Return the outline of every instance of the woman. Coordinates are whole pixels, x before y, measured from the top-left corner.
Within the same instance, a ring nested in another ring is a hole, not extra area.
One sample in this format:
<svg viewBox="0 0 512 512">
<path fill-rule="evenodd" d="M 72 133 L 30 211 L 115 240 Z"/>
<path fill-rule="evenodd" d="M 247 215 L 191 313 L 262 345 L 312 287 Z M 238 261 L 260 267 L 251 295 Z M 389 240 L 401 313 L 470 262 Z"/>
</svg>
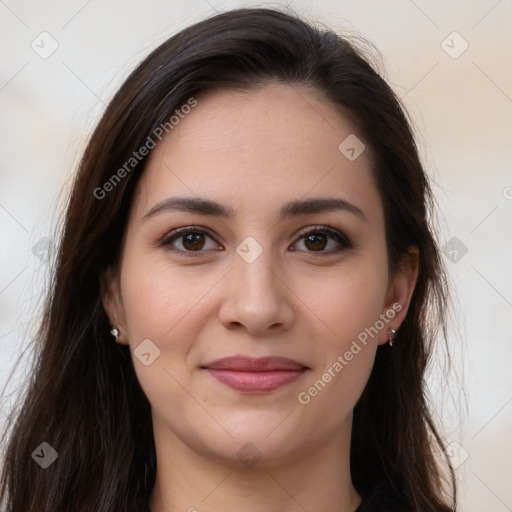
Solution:
<svg viewBox="0 0 512 512">
<path fill-rule="evenodd" d="M 9 512 L 235 510 L 351 512 L 390 511 L 448 511 L 456 508 L 455 478 L 451 466 L 440 467 L 435 454 L 445 449 L 427 406 L 423 377 L 438 325 L 444 326 L 445 282 L 439 252 L 430 227 L 431 194 L 405 113 L 388 85 L 349 42 L 329 30 L 321 30 L 291 14 L 260 8 L 235 10 L 212 17 L 178 33 L 152 52 L 125 82 L 107 108 L 85 151 L 69 202 L 52 289 L 40 333 L 40 354 L 25 401 L 13 425 L 1 483 L 5 507 Z"/>
</svg>

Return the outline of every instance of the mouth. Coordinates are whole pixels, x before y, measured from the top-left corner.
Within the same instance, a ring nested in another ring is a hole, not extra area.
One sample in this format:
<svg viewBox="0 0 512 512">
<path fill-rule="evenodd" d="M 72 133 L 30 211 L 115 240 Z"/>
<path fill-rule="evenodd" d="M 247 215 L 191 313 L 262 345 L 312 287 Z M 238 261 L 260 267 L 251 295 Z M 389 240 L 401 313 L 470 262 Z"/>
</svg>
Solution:
<svg viewBox="0 0 512 512">
<path fill-rule="evenodd" d="M 297 380 L 310 369 L 302 364 L 290 359 L 281 357 L 269 357 L 255 358 L 244 356 L 236 356 L 216 360 L 201 367 L 223 384 L 235 390 L 250 393 L 266 393 L 285 386 Z"/>
</svg>

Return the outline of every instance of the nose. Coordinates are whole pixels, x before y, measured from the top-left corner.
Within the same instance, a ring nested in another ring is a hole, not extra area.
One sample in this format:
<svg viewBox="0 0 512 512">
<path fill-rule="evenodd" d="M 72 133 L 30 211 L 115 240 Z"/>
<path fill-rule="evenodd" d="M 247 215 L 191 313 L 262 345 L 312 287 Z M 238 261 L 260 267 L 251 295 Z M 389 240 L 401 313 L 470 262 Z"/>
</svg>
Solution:
<svg viewBox="0 0 512 512">
<path fill-rule="evenodd" d="M 219 314 L 219 319 L 227 329 L 245 330 L 249 335 L 262 337 L 289 329 L 295 320 L 295 312 L 293 306 L 293 292 L 283 272 L 279 273 L 279 265 L 272 261 L 271 254 L 264 251 L 258 258 L 250 263 L 246 262 L 243 258 L 236 256 L 233 268 L 224 281 L 223 301 Z"/>
</svg>

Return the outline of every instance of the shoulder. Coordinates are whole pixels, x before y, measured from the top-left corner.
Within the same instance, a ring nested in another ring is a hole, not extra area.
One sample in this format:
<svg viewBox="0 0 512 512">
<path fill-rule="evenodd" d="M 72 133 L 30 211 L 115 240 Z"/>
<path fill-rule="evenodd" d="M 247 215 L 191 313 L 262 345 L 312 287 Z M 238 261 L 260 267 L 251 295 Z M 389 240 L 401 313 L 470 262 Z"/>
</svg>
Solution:
<svg viewBox="0 0 512 512">
<path fill-rule="evenodd" d="M 383 480 L 377 483 L 370 493 L 364 497 L 360 506 L 355 512 L 409 512 L 411 508 L 407 506 L 406 501 L 393 491 L 388 482 Z"/>
</svg>

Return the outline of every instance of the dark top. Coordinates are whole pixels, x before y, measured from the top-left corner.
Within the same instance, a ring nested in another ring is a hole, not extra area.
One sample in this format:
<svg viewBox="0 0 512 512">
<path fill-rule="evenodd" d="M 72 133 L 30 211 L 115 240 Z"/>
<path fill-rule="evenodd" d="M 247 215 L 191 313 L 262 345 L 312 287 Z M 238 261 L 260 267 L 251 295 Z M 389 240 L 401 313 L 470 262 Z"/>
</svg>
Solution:
<svg viewBox="0 0 512 512">
<path fill-rule="evenodd" d="M 370 494 L 363 498 L 361 505 L 357 508 L 355 512 L 405 512 L 407 509 L 402 501 L 391 492 L 387 483 L 382 481 L 374 488 Z"/>
</svg>

